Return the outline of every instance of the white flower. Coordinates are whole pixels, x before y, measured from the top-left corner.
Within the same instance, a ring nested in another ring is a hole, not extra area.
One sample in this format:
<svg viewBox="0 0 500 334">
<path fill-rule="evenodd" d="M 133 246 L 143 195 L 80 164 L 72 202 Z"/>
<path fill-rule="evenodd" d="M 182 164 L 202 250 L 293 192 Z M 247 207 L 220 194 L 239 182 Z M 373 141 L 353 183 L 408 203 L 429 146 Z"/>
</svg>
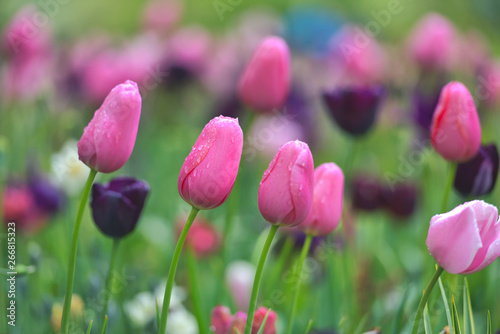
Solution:
<svg viewBox="0 0 500 334">
<path fill-rule="evenodd" d="M 169 308 L 170 312 L 178 308 L 183 308 L 182 302 L 186 299 L 186 292 L 183 288 L 174 285 L 172 291 L 170 302 L 170 306 Z M 163 302 L 165 291 L 166 281 L 162 281 L 155 290 L 154 295 L 161 309 Z"/>
<path fill-rule="evenodd" d="M 168 313 L 169 314 L 166 332 L 168 334 L 180 334 L 178 333 L 187 334 L 198 334 L 198 327 L 196 318 L 190 313 L 182 307 Z"/>
<path fill-rule="evenodd" d="M 234 261 L 229 264 L 225 273 L 225 279 L 231 293 L 233 299 L 238 309 L 245 310 L 249 303 L 256 269 L 254 265 L 249 262 L 243 261 Z"/>
<path fill-rule="evenodd" d="M 77 140 L 71 139 L 65 143 L 60 152 L 53 154 L 51 159 L 52 175 L 53 181 L 65 191 L 70 196 L 77 194 L 81 191 L 86 181 L 90 171 L 89 167 L 79 160 L 77 148 Z"/>
<path fill-rule="evenodd" d="M 132 322 L 141 327 L 145 325 L 150 321 L 156 316 L 156 303 L 155 298 L 153 294 L 149 292 L 143 292 L 136 295 L 133 300 L 126 302 L 124 306 L 124 309 L 128 316 L 132 321 Z"/>
</svg>

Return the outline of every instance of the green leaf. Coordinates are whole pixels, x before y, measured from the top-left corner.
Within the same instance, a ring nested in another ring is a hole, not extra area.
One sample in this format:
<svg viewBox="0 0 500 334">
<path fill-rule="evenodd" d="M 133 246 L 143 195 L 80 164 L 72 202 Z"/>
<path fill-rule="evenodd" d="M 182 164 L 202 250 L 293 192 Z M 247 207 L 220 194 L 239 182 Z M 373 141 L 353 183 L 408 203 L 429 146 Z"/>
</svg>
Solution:
<svg viewBox="0 0 500 334">
<path fill-rule="evenodd" d="M 404 294 L 397 311 L 395 315 L 395 320 L 394 318 L 393 326 L 391 332 L 391 334 L 397 334 L 401 333 L 401 329 L 402 319 L 404 311 L 404 307 L 408 298 L 409 292 L 408 288 Z"/>
<path fill-rule="evenodd" d="M 446 315 L 449 328 L 452 329 L 452 322 L 450 308 L 448 302 L 448 300 L 446 294 L 444 290 L 443 284 L 441 278 L 439 278 L 438 281 L 442 298 L 445 308 Z"/>
<path fill-rule="evenodd" d="M 487 316 L 487 334 L 492 334 L 492 330 L 491 317 L 490 311 L 488 309 Z"/>
<path fill-rule="evenodd" d="M 160 312 L 159 307 L 158 300 L 156 297 L 156 312 L 157 324 L 159 330 L 160 318 Z"/>
<path fill-rule="evenodd" d="M 106 329 L 108 321 L 108 317 L 106 314 L 102 330 L 102 334 L 105 334 L 106 333 Z"/>
<path fill-rule="evenodd" d="M 93 325 L 93 320 L 90 321 L 90 322 L 86 333 L 89 334 L 91 333 L 92 323 Z"/>
<path fill-rule="evenodd" d="M 308 334 L 311 329 L 313 323 L 313 319 L 310 319 L 306 328 L 305 334 Z"/>
<path fill-rule="evenodd" d="M 459 317 L 454 298 L 452 294 L 452 316 L 453 330 L 453 334 L 461 334 L 461 330 L 459 322 Z"/>
<path fill-rule="evenodd" d="M 429 316 L 428 308 L 427 303 L 424 309 L 423 318 L 425 334 L 431 334 L 433 333 L 431 327 Z"/>
<path fill-rule="evenodd" d="M 353 333 L 356 334 L 361 334 L 366 323 L 368 318 L 368 314 L 365 314 L 361 319 L 359 322 L 359 324 Z"/>
<path fill-rule="evenodd" d="M 471 329 L 471 334 L 475 334 L 475 325 L 473 315 L 473 310 L 471 305 L 470 292 L 467 278 L 465 276 L 464 280 L 465 284 L 465 290 L 467 295 L 468 305 L 469 316 Z M 466 318 L 466 314 L 464 312 L 464 318 Z"/>
</svg>

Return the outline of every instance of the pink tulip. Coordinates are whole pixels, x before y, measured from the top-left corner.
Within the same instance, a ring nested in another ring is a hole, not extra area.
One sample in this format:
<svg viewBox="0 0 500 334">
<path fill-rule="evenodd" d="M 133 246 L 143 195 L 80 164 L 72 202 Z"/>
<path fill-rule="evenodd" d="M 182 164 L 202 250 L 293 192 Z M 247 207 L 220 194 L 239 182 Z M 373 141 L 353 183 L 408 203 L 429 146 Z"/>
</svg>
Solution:
<svg viewBox="0 0 500 334">
<path fill-rule="evenodd" d="M 229 308 L 221 305 L 217 305 L 212 311 L 211 316 L 211 325 L 214 334 L 226 334 L 228 331 L 233 318 L 230 312 Z"/>
<path fill-rule="evenodd" d="M 78 149 L 79 159 L 91 168 L 103 173 L 110 173 L 115 171 L 122 167 L 127 161 L 131 154 L 135 143 L 141 111 L 141 97 L 136 83 L 132 81 L 127 81 L 112 89 L 100 108 L 95 112 L 94 116 L 86 128 L 78 144 Z"/>
<path fill-rule="evenodd" d="M 480 147 L 481 135 L 481 128 L 479 119 L 473 99 L 467 88 L 461 82 L 451 82 L 442 89 L 438 104 L 434 113 L 433 120 L 431 127 L 431 138 L 434 149 L 446 160 L 460 162 L 467 161 L 476 155 Z"/>
<path fill-rule="evenodd" d="M 160 34 L 166 32 L 172 28 L 181 18 L 183 10 L 183 4 L 181 1 L 173 0 L 155 0 L 148 3 L 143 12 L 143 25 L 145 29 L 154 31 Z"/>
<path fill-rule="evenodd" d="M 306 217 L 311 209 L 312 204 L 313 192 L 314 165 L 312 155 L 307 144 L 300 141 L 290 141 L 282 146 L 269 165 L 268 169 L 264 173 L 260 186 L 258 196 L 258 203 L 260 212 L 265 219 L 272 224 L 277 224 L 287 226 L 294 226 L 300 224 Z"/>
<path fill-rule="evenodd" d="M 264 39 L 254 54 L 252 58 L 246 67 L 240 79 L 239 86 L 239 96 L 244 103 L 257 111 L 269 111 L 283 106 L 288 95 L 290 83 L 290 55 L 288 47 L 286 43 L 281 37 L 271 36 Z"/>
<path fill-rule="evenodd" d="M 213 224 L 206 220 L 198 216 L 197 216 L 187 235 L 185 242 L 193 249 L 195 256 L 200 257 L 205 257 L 215 253 L 219 248 L 221 244 L 221 238 L 220 234 Z M 180 236 L 185 223 L 187 220 L 188 216 L 186 215 L 180 218 L 176 226 L 176 233 L 178 237 Z"/>
<path fill-rule="evenodd" d="M 314 175 L 314 192 L 312 208 L 305 220 L 299 227 L 304 233 L 315 235 L 327 235 L 337 227 L 341 217 L 343 200 L 344 176 L 342 170 L 334 163 L 325 163 L 316 168 Z"/>
<path fill-rule="evenodd" d="M 479 271 L 493 262 L 500 254 L 500 225 L 498 219 L 498 209 L 492 205 L 479 200 L 475 200 L 458 206 L 450 212 L 433 216 L 431 220 L 426 243 L 430 253 L 439 265 L 448 272 L 454 274 L 470 274 Z"/>
<path fill-rule="evenodd" d="M 239 311 L 237 312 L 236 312 L 229 327 L 228 334 L 239 334 L 244 333 L 247 319 L 247 314 L 243 312 Z M 251 334 L 257 334 L 255 333 L 251 332 L 253 333 Z"/>
<path fill-rule="evenodd" d="M 411 55 L 420 66 L 428 68 L 442 68 L 447 66 L 450 62 L 456 40 L 456 33 L 453 24 L 446 18 L 436 13 L 430 13 L 420 20 L 410 37 L 409 44 L 409 50 Z"/>
<path fill-rule="evenodd" d="M 178 189 L 181 196 L 187 203 L 199 209 L 212 209 L 222 204 L 230 194 L 237 175 L 243 147 L 243 133 L 237 119 L 220 116 L 213 119 L 206 125 L 185 161 L 181 169 L 178 181 Z"/>
<path fill-rule="evenodd" d="M 268 315 L 265 323 L 262 334 L 276 334 L 276 324 L 275 326 L 277 316 L 275 312 L 271 310 L 268 314 L 268 309 L 261 307 L 256 310 L 252 327 L 252 333 L 257 333 L 260 329 L 267 313 Z"/>
</svg>

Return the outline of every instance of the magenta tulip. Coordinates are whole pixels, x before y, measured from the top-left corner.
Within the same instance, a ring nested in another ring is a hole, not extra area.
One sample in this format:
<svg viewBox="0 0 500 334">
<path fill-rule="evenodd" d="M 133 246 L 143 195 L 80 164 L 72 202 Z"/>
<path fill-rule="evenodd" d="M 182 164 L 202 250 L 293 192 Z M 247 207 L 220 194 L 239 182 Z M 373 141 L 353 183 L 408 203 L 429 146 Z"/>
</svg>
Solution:
<svg viewBox="0 0 500 334">
<path fill-rule="evenodd" d="M 243 146 L 243 133 L 237 119 L 220 116 L 213 119 L 206 125 L 185 161 L 181 169 L 178 181 L 178 190 L 183 199 L 197 209 L 211 209 L 219 206 L 226 200 L 232 189 L 238 172 Z"/>
<path fill-rule="evenodd" d="M 285 103 L 289 91 L 290 81 L 290 54 L 289 49 L 286 43 L 281 37 L 271 36 L 265 39 L 260 45 L 245 69 L 240 79 L 239 86 L 239 95 L 244 104 L 256 110 L 265 112 L 282 107 Z"/>
<path fill-rule="evenodd" d="M 294 226 L 300 224 L 306 217 L 311 209 L 313 194 L 314 166 L 312 155 L 307 144 L 300 141 L 290 141 L 282 146 L 269 165 L 263 176 L 260 186 L 258 196 L 258 204 L 260 212 L 265 219 L 272 224 L 276 224 L 286 226 Z"/>
<path fill-rule="evenodd" d="M 444 158 L 450 161 L 461 162 L 469 160 L 477 154 L 480 148 L 481 136 L 481 126 L 475 105 L 472 97 L 467 88 L 461 82 L 451 82 L 442 89 L 438 104 L 435 111 L 431 128 L 431 138 L 434 149 Z"/>
<path fill-rule="evenodd" d="M 121 168 L 128 160 L 132 152 L 135 143 L 141 111 L 141 97 L 136 83 L 132 81 L 127 81 L 112 89 L 100 108 L 95 112 L 94 116 L 86 128 L 78 144 L 78 149 L 79 159 L 91 168 L 99 172 L 106 173 L 111 173 Z"/>
<path fill-rule="evenodd" d="M 316 168 L 314 174 L 314 192 L 312 206 L 311 210 L 303 223 L 298 226 L 305 233 L 316 236 L 321 235 L 327 235 L 337 227 L 341 217 L 343 200 L 344 178 L 342 170 L 334 163 L 325 163 Z"/>
<path fill-rule="evenodd" d="M 470 274 L 479 271 L 493 262 L 500 254 L 500 225 L 498 219 L 498 211 L 496 207 L 479 200 L 475 200 L 460 205 L 448 213 L 436 215 L 431 219 L 428 235 L 426 243 L 430 253 L 441 267 L 448 272 L 454 274 Z"/>
</svg>

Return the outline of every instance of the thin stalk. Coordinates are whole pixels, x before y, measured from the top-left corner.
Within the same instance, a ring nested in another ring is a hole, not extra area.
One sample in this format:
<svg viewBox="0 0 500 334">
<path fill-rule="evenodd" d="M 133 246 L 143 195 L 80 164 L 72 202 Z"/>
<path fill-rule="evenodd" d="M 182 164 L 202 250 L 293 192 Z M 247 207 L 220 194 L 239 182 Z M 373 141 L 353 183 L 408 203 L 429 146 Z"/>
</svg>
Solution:
<svg viewBox="0 0 500 334">
<path fill-rule="evenodd" d="M 421 299 L 418 306 L 417 311 L 413 325 L 411 334 L 417 334 L 420 323 L 423 313 L 423 311 L 432 290 L 438 279 L 443 272 L 445 270 L 441 267 L 438 267 L 427 286 Z"/>
<path fill-rule="evenodd" d="M 204 316 L 203 308 L 200 291 L 199 292 L 198 276 L 196 268 L 196 259 L 194 253 L 193 247 L 190 245 L 188 245 L 187 254 L 187 264 L 189 281 L 191 296 L 191 300 L 193 304 L 194 311 L 198 324 L 200 334 L 208 334 L 209 327 L 206 320 Z"/>
<path fill-rule="evenodd" d="M 271 245 L 275 235 L 280 225 L 272 225 L 262 251 L 256 271 L 252 291 L 248 312 L 247 320 L 245 330 L 245 334 L 251 334 L 253 322 L 253 318 L 255 313 L 259 288 L 264 265 Z"/>
<path fill-rule="evenodd" d="M 441 208 L 441 213 L 447 212 L 447 208 L 451 191 L 451 190 L 455 176 L 457 164 L 455 163 L 451 163 L 449 172 L 448 179 L 443 198 L 443 200 Z"/>
<path fill-rule="evenodd" d="M 290 314 L 287 327 L 286 334 L 290 334 L 291 332 L 293 322 L 296 312 L 299 295 L 300 293 L 301 277 L 303 265 L 307 255 L 308 254 L 312 239 L 312 234 L 307 234 L 299 259 L 296 266 L 294 274 L 295 282 L 294 295 Z"/>
<path fill-rule="evenodd" d="M 105 285 L 105 291 L 103 303 L 102 319 L 101 323 L 103 324 L 102 333 L 105 333 L 105 321 L 107 314 L 110 297 L 112 293 L 113 275 L 113 271 L 115 266 L 120 240 L 119 238 L 114 238 L 113 243 L 110 262 Z"/>
<path fill-rule="evenodd" d="M 93 182 L 97 173 L 96 170 L 91 169 L 82 194 L 74 225 L 68 267 L 66 287 L 66 292 L 64 302 L 61 324 L 61 332 L 64 334 L 68 333 L 69 327 L 69 320 L 74 281 L 76 262 L 77 249 L 80 227 L 83 215 Z"/>
<path fill-rule="evenodd" d="M 182 230 L 175 249 L 168 275 L 165 292 L 162 309 L 159 327 L 159 334 L 165 334 L 166 330 L 168 314 L 172 290 L 173 288 L 175 275 L 179 260 L 182 249 L 189 230 L 195 218 L 199 211 L 199 209 L 192 207 L 190 214 Z"/>
</svg>

